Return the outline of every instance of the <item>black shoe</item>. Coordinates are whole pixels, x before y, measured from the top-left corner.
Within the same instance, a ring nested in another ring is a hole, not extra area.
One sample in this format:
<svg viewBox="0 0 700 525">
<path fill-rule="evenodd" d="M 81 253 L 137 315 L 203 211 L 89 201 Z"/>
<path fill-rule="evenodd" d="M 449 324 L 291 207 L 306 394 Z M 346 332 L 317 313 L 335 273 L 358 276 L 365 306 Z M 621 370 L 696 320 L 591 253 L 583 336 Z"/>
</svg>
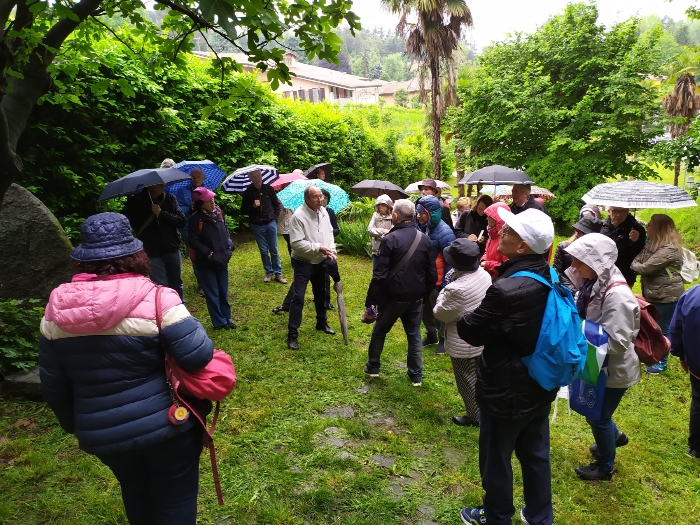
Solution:
<svg viewBox="0 0 700 525">
<path fill-rule="evenodd" d="M 434 332 L 432 333 L 427 333 L 425 338 L 421 341 L 422 346 L 425 346 L 437 344 L 439 341 L 436 333 Z"/>
<path fill-rule="evenodd" d="M 330 335 L 334 335 L 335 334 L 334 329 L 333 331 L 327 323 L 323 325 L 320 325 L 320 324 L 316 326 L 316 330 L 321 331 L 325 333 Z"/>
<path fill-rule="evenodd" d="M 686 452 L 686 455 L 691 458 L 698 459 L 700 459 L 700 451 L 696 450 L 692 448 L 688 448 Z"/>
<path fill-rule="evenodd" d="M 205 297 L 204 291 L 200 288 L 197 291 L 197 295 L 201 297 Z"/>
<path fill-rule="evenodd" d="M 298 342 L 296 338 L 288 338 L 287 343 L 288 350 L 289 349 L 296 350 L 300 349 L 299 348 Z"/>
<path fill-rule="evenodd" d="M 444 338 L 441 337 L 436 348 L 436 354 L 445 354 L 446 350 L 445 349 L 444 342 L 445 344 Z"/>
<path fill-rule="evenodd" d="M 290 310 L 282 305 L 272 309 L 273 314 L 277 314 L 281 312 L 287 312 Z"/>
<path fill-rule="evenodd" d="M 237 328 L 237 324 L 236 326 L 233 322 L 228 323 L 228 329 L 230 329 L 232 330 Z"/>
<path fill-rule="evenodd" d="M 216 330 L 227 330 L 234 329 L 237 327 L 232 323 L 230 323 L 228 324 L 215 327 L 213 328 Z"/>
<path fill-rule="evenodd" d="M 452 416 L 452 422 L 457 425 L 462 426 L 470 426 L 479 427 L 479 423 L 478 420 L 474 420 L 466 416 Z"/>
<path fill-rule="evenodd" d="M 331 304 L 329 303 L 325 305 L 325 309 L 328 310 L 335 310 L 334 306 Z"/>
<path fill-rule="evenodd" d="M 575 471 L 580 478 L 584 480 L 595 481 L 608 481 L 612 479 L 612 471 L 609 472 L 603 469 L 601 465 L 597 462 L 594 462 L 586 466 L 575 467 Z"/>
<path fill-rule="evenodd" d="M 616 448 L 618 448 L 626 445 L 629 443 L 629 439 L 627 435 L 622 432 L 618 430 L 616 437 L 615 444 Z M 589 450 L 594 457 L 597 457 L 598 446 L 595 442 L 594 444 L 590 445 Z"/>
</svg>

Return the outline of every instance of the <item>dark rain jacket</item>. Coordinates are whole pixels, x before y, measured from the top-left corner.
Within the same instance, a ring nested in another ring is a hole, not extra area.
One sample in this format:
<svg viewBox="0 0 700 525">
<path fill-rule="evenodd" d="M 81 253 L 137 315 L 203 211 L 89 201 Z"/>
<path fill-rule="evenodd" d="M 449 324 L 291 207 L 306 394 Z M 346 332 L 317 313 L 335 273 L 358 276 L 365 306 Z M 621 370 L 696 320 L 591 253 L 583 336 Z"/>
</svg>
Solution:
<svg viewBox="0 0 700 525">
<path fill-rule="evenodd" d="M 530 376 L 522 358 L 530 355 L 534 352 L 538 338 L 550 289 L 542 284 L 528 277 L 508 277 L 517 271 L 529 271 L 550 279 L 549 267 L 539 254 L 533 254 L 511 259 L 503 263 L 499 268 L 500 276 L 487 291 L 485 297 L 477 309 L 461 318 L 457 323 L 457 329 L 460 337 L 472 346 L 484 346 L 481 362 L 477 373 L 476 398 L 480 409 L 494 417 L 512 419 L 525 416 L 554 400 L 557 390 L 546 391 Z"/>
<path fill-rule="evenodd" d="M 641 252 L 645 245 L 646 239 L 646 231 L 636 220 L 630 213 L 625 220 L 617 227 L 613 226 L 610 217 L 605 220 L 601 228 L 600 233 L 610 238 L 615 242 L 618 252 L 618 256 L 615 264 L 621 272 L 630 286 L 634 285 L 637 273 L 630 268 L 631 264 L 637 255 Z M 633 229 L 639 231 L 639 237 L 636 242 L 632 242 L 628 236 Z"/>
<path fill-rule="evenodd" d="M 175 196 L 165 192 L 154 201 L 162 209 L 157 218 L 152 211 L 152 203 L 148 191 L 144 189 L 141 193 L 128 198 L 122 212 L 127 217 L 136 236 L 143 242 L 144 250 L 149 256 L 160 256 L 179 250 L 181 245 L 179 229 L 186 226 L 186 219 L 178 204 Z M 143 225 L 150 220 L 147 226 L 142 230 Z"/>
</svg>

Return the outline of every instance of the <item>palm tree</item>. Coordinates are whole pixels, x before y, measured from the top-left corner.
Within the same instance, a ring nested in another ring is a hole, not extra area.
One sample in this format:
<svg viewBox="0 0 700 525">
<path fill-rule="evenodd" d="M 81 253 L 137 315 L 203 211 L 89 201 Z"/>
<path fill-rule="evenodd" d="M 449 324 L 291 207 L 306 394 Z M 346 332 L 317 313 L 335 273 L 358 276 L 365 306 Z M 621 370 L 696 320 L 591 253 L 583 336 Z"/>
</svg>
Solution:
<svg viewBox="0 0 700 525">
<path fill-rule="evenodd" d="M 407 53 L 413 56 L 419 67 L 419 74 L 421 89 L 421 102 L 425 100 L 425 81 L 429 76 L 431 85 L 431 118 L 433 149 L 433 175 L 435 179 L 440 179 L 441 163 L 441 146 L 440 125 L 447 106 L 452 105 L 456 102 L 455 86 L 456 78 L 452 57 L 454 52 L 459 46 L 462 29 L 472 25 L 471 11 L 464 0 L 382 0 L 383 4 L 392 12 L 401 15 L 396 30 L 397 35 L 405 39 Z M 441 69 L 447 73 L 447 89 L 441 94 L 440 77 Z M 411 17 L 417 18 L 417 22 L 410 22 Z"/>
<path fill-rule="evenodd" d="M 682 121 L 673 123 L 670 127 L 671 138 L 673 139 L 686 134 L 690 126 L 692 119 L 697 115 L 700 108 L 700 97 L 696 90 L 695 77 L 694 72 L 686 70 L 686 72 L 681 73 L 677 78 L 671 93 L 665 96 L 662 101 L 664 109 L 669 116 L 682 118 Z M 678 186 L 680 171 L 680 161 L 676 160 L 674 168 L 674 185 Z"/>
</svg>

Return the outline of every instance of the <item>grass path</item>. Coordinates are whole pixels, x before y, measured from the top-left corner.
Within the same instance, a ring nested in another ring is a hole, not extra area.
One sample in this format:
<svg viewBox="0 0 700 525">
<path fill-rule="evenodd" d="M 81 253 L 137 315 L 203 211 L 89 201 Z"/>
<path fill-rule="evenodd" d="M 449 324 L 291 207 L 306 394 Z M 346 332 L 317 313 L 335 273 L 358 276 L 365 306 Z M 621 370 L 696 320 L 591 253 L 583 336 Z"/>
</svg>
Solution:
<svg viewBox="0 0 700 525">
<path fill-rule="evenodd" d="M 255 244 L 239 245 L 230 264 L 232 306 L 238 329 L 231 333 L 214 332 L 216 345 L 232 354 L 239 377 L 236 391 L 224 404 L 215 440 L 226 505 L 218 507 L 207 456 L 202 455 L 199 523 L 209 525 L 270 524 L 437 524 L 458 525 L 460 507 L 480 502 L 481 492 L 478 468 L 477 429 L 455 427 L 449 418 L 464 411 L 453 380 L 449 358 L 426 350 L 423 388 L 412 388 L 406 378 L 405 339 L 399 326 L 387 338 L 380 378 L 371 380 L 362 373 L 371 327 L 359 322 L 371 269 L 370 260 L 341 256 L 340 263 L 349 313 L 350 345 L 344 346 L 341 335 L 328 336 L 314 330 L 313 306 L 308 294 L 297 353 L 285 349 L 287 315 L 271 315 L 271 308 L 281 303 L 288 286 L 262 283 L 263 273 Z M 685 456 L 690 387 L 675 358 L 668 373 L 657 377 L 647 376 L 624 397 L 616 421 L 630 437 L 630 444 L 618 451 L 617 474 L 610 483 L 588 483 L 577 480 L 573 467 L 589 462 L 590 431 L 582 417 L 568 413 L 563 399 L 551 429 L 555 523 L 636 525 L 646 523 L 700 524 L 700 462 Z M 51 411 L 43 404 L 0 397 L 0 523 L 18 525 L 57 524 L 125 524 L 118 485 L 107 468 L 78 449 L 75 439 L 60 430 Z M 211 327 L 203 300 L 194 294 L 190 267 L 185 265 L 186 291 L 191 311 Z M 522 503 L 519 468 L 515 460 L 516 508 Z M 283 257 L 285 274 L 292 277 L 286 252 Z M 331 326 L 338 330 L 337 314 L 329 315 Z"/>
</svg>

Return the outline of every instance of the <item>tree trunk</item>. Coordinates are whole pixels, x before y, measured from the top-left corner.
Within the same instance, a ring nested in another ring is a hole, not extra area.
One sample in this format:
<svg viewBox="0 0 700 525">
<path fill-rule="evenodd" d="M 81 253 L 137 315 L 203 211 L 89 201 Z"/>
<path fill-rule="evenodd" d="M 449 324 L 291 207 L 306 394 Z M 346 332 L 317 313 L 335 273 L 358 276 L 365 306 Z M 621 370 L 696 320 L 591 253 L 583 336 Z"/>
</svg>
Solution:
<svg viewBox="0 0 700 525">
<path fill-rule="evenodd" d="M 438 105 L 439 87 L 439 62 L 435 59 L 430 59 L 431 85 L 432 124 L 433 154 L 433 178 L 440 181 L 441 173 L 441 146 L 439 109 Z"/>
<path fill-rule="evenodd" d="M 676 161 L 674 167 L 674 186 L 678 186 L 679 184 L 680 167 L 680 161 Z"/>
</svg>

